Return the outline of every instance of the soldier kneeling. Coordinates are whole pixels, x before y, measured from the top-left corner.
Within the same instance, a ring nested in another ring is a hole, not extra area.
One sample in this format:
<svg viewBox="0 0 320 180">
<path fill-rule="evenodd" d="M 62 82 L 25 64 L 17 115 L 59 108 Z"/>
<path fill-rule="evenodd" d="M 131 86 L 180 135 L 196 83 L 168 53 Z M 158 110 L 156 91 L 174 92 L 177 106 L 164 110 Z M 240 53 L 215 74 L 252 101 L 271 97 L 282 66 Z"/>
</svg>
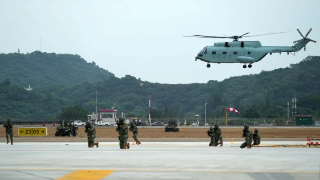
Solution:
<svg viewBox="0 0 320 180">
<path fill-rule="evenodd" d="M 255 129 L 254 133 L 255 132 L 253 135 L 253 142 L 252 146 L 255 145 L 259 145 L 260 143 L 260 136 L 258 132 L 258 129 Z"/>
<path fill-rule="evenodd" d="M 89 148 L 93 148 L 93 147 L 95 144 L 97 148 L 99 145 L 99 143 L 98 142 L 94 143 L 94 140 L 96 136 L 96 132 L 94 127 L 93 127 L 91 122 L 87 122 L 86 129 L 85 128 L 85 133 L 87 133 L 88 141 L 88 146 Z"/>
<path fill-rule="evenodd" d="M 244 125 L 243 134 L 244 139 L 245 137 L 245 142 L 242 144 L 241 144 L 240 148 L 246 148 L 244 147 L 251 148 L 252 138 L 252 133 L 249 129 L 249 126 L 248 125 Z"/>
<path fill-rule="evenodd" d="M 116 132 L 117 130 L 119 135 L 118 137 L 119 141 L 120 149 L 128 149 L 130 148 L 130 144 L 127 142 L 128 136 L 128 126 L 124 121 L 125 119 L 121 117 L 120 116 L 119 121 L 117 124 L 119 126 L 116 128 Z"/>
</svg>

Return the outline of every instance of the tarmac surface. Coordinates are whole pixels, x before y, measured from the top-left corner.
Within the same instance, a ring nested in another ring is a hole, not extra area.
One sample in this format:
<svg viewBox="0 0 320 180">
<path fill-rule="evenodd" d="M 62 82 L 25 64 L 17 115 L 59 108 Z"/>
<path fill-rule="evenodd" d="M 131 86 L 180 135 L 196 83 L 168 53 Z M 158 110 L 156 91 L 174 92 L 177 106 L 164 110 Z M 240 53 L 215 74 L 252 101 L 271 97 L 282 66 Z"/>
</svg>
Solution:
<svg viewBox="0 0 320 180">
<path fill-rule="evenodd" d="M 197 179 L 258 180 L 314 180 L 319 179 L 320 148 L 296 147 L 269 147 L 274 144 L 294 144 L 306 145 L 306 140 L 298 141 L 264 141 L 259 145 L 265 147 L 256 147 L 240 149 L 239 147 L 243 140 L 239 141 L 225 141 L 223 147 L 209 147 L 208 142 L 146 142 L 141 139 L 142 145 L 134 145 L 130 141 L 130 149 L 119 149 L 119 142 L 100 142 L 98 148 L 88 148 L 86 142 L 17 142 L 12 145 L 4 143 L 0 143 L 0 152 L 1 156 L 0 165 L 0 179 L 6 180 L 17 179 L 21 180 L 32 179 L 58 179 L 62 180 L 83 179 L 151 179 L 155 180 L 159 179 Z"/>
</svg>

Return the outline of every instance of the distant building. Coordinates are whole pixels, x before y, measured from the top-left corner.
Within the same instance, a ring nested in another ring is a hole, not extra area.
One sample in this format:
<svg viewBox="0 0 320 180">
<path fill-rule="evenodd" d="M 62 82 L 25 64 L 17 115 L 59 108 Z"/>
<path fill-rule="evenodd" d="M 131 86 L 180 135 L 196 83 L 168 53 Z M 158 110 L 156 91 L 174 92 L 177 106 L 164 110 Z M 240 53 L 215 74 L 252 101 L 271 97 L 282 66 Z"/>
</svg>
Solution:
<svg viewBox="0 0 320 180">
<path fill-rule="evenodd" d="M 100 109 L 99 112 L 99 119 L 103 121 L 104 122 L 109 122 L 111 126 L 112 125 L 116 125 L 117 118 L 116 120 L 117 114 L 116 116 L 117 110 L 113 109 Z"/>
<path fill-rule="evenodd" d="M 30 87 L 30 83 L 29 85 L 29 88 L 24 88 L 28 91 L 31 91 L 33 89 Z"/>
</svg>

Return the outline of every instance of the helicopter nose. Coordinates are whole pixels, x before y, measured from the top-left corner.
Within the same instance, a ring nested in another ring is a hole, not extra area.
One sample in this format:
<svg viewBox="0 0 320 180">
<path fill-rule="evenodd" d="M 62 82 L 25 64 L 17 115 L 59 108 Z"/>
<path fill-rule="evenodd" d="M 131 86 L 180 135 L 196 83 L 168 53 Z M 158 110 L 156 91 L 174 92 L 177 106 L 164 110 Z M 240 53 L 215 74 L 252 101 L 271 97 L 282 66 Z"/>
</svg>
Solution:
<svg viewBox="0 0 320 180">
<path fill-rule="evenodd" d="M 201 53 L 198 53 L 196 57 L 195 56 L 195 60 L 196 62 L 198 58 L 203 56 L 202 55 Z"/>
</svg>

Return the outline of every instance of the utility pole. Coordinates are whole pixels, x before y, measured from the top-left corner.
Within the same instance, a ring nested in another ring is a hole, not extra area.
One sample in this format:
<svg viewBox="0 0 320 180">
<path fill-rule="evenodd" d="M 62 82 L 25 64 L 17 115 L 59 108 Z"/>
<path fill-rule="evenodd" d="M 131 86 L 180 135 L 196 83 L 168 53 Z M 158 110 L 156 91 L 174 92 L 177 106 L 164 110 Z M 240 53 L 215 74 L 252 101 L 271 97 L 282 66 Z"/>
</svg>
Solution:
<svg viewBox="0 0 320 180">
<path fill-rule="evenodd" d="M 96 115 L 97 113 L 97 90 L 96 92 Z"/>
<path fill-rule="evenodd" d="M 205 103 L 205 127 L 206 125 L 206 107 L 207 103 Z"/>
<path fill-rule="evenodd" d="M 296 113 L 296 105 L 297 99 L 295 98 L 295 94 L 294 97 L 292 99 L 292 115 L 293 117 Z"/>
<path fill-rule="evenodd" d="M 287 102 L 287 118 L 289 122 L 289 102 Z"/>
<path fill-rule="evenodd" d="M 149 92 L 149 126 L 151 126 L 151 92 Z"/>
</svg>

